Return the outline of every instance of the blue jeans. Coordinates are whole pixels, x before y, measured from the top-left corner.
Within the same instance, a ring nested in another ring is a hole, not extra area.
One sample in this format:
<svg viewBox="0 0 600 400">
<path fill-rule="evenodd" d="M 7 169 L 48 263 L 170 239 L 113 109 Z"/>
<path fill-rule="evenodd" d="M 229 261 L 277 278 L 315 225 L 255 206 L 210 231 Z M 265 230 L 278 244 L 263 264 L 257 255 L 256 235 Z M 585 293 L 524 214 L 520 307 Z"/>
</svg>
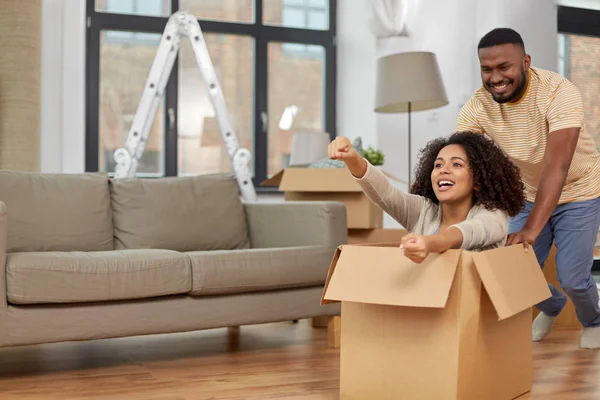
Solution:
<svg viewBox="0 0 600 400">
<path fill-rule="evenodd" d="M 600 197 L 592 200 L 562 204 L 557 206 L 535 242 L 533 248 L 539 264 L 543 267 L 551 249 L 553 240 L 557 249 L 556 256 L 557 278 L 561 287 L 573 302 L 575 306 L 578 318 L 583 327 L 600 326 L 600 311 L 598 291 L 595 281 L 591 273 L 593 262 L 593 253 L 600 222 Z M 549 283 L 552 297 L 536 305 L 538 309 L 548 316 L 556 316 L 561 312 L 567 301 L 564 295 Z M 533 207 L 533 203 L 527 201 L 525 206 L 521 212 L 510 220 L 509 233 L 513 233 L 522 229 Z"/>
</svg>

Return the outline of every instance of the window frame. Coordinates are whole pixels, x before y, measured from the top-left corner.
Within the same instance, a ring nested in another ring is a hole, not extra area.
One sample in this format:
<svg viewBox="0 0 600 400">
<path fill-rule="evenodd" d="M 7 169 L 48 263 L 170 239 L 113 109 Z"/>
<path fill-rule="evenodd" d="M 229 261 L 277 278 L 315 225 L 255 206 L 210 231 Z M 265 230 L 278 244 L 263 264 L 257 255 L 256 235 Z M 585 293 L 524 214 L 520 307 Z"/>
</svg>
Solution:
<svg viewBox="0 0 600 400">
<path fill-rule="evenodd" d="M 596 37 L 600 37 L 600 10 L 588 9 L 584 9 L 566 6 L 558 6 L 557 13 L 557 29 L 558 33 L 573 34 Z"/>
<path fill-rule="evenodd" d="M 566 6 L 558 6 L 557 13 L 557 28 L 558 34 L 570 34 L 593 37 L 600 38 L 600 10 L 578 8 Z M 592 269 L 594 271 L 600 271 L 600 258 L 594 257 Z"/>
<path fill-rule="evenodd" d="M 336 31 L 337 27 L 336 20 L 337 0 L 329 0 L 329 30 L 316 30 L 268 25 L 262 23 L 263 0 L 254 0 L 254 22 L 233 22 L 198 19 L 203 33 L 218 33 L 251 36 L 254 40 L 254 88 L 252 110 L 253 122 L 254 182 L 257 192 L 271 192 L 279 189 L 258 186 L 267 178 L 268 152 L 268 127 L 262 123 L 261 115 L 268 115 L 268 89 L 267 52 L 269 42 L 287 42 L 319 45 L 323 47 L 325 52 L 324 81 L 324 127 L 332 139 L 337 136 L 336 111 L 336 69 L 337 62 Z M 85 95 L 86 107 L 85 166 L 86 172 L 97 172 L 99 168 L 99 118 L 100 38 L 102 30 L 118 30 L 134 32 L 162 33 L 170 15 L 162 17 L 131 14 L 119 14 L 95 11 L 95 0 L 86 0 L 86 82 Z M 173 125 L 169 123 L 165 114 L 164 138 L 164 176 L 177 176 L 178 88 L 178 59 L 176 59 L 165 92 L 165 113 L 171 109 L 175 116 Z M 180 0 L 171 0 L 171 14 L 179 10 Z M 277 123 L 276 118 L 267 118 L 268 123 Z"/>
</svg>

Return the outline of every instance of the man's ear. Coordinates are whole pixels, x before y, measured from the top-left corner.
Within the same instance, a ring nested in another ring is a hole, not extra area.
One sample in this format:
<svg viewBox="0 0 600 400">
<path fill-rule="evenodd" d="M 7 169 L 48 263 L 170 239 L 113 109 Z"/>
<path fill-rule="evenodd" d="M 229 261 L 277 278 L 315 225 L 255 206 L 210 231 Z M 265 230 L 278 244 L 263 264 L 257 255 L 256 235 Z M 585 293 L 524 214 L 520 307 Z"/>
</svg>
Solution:
<svg viewBox="0 0 600 400">
<path fill-rule="evenodd" d="M 528 71 L 531 65 L 531 56 L 528 54 L 526 54 L 524 58 L 524 66 L 525 72 L 529 72 Z"/>
</svg>

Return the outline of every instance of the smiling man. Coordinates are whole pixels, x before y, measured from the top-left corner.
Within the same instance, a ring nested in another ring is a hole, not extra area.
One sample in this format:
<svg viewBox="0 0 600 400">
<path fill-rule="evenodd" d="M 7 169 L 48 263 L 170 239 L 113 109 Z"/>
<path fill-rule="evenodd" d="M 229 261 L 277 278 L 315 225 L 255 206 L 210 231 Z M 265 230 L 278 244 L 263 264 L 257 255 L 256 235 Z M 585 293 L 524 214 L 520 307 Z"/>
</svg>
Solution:
<svg viewBox="0 0 600 400">
<path fill-rule="evenodd" d="M 579 320 L 584 328 L 579 345 L 584 348 L 600 348 L 600 311 L 597 286 L 591 273 L 594 247 L 600 223 L 600 157 L 593 139 L 585 127 L 582 99 L 578 90 L 571 82 L 556 73 L 531 66 L 531 58 L 526 52 L 521 36 L 510 28 L 497 28 L 486 34 L 480 41 L 478 47 L 482 85 L 462 108 L 457 119 L 457 130 L 486 133 L 520 168 L 526 192 L 527 203 L 521 213 L 510 221 L 508 245 L 523 243 L 526 249 L 532 245 L 540 265 L 545 263 L 554 240 L 557 248 L 556 262 L 558 279 L 562 288 L 574 302 Z M 536 306 L 541 312 L 534 321 L 532 332 L 534 341 L 541 340 L 549 333 L 566 302 L 565 296 L 550 284 L 552 296 Z"/>
</svg>

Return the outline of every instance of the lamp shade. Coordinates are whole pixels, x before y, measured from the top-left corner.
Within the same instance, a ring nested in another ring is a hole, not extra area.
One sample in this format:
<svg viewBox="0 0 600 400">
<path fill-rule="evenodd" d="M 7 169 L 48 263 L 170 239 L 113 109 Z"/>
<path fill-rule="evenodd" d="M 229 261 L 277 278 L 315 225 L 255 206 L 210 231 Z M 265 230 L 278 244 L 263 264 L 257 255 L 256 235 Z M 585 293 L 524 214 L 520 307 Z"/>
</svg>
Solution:
<svg viewBox="0 0 600 400">
<path fill-rule="evenodd" d="M 409 101 L 411 111 L 421 111 L 440 107 L 449 104 L 435 54 L 428 52 L 407 52 L 385 56 L 378 59 L 377 64 L 376 91 L 376 100 L 375 111 L 381 113 L 398 113 L 407 112 Z"/>
</svg>

